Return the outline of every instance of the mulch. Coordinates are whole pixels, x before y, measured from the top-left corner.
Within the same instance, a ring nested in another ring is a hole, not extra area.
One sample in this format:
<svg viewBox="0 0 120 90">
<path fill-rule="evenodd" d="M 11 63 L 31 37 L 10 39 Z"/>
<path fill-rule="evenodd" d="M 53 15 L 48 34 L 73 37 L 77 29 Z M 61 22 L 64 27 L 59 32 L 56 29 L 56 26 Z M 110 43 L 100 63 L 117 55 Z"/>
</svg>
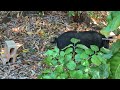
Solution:
<svg viewBox="0 0 120 90">
<path fill-rule="evenodd" d="M 0 79 L 37 79 L 37 77 L 40 73 L 42 68 L 41 61 L 44 60 L 44 52 L 50 48 L 54 46 L 54 45 L 50 43 L 53 39 L 64 32 L 72 30 L 82 31 L 83 30 L 91 30 L 91 28 L 86 26 L 86 24 L 85 23 L 79 24 L 74 22 L 70 22 L 68 17 L 67 13 L 60 11 L 46 11 L 42 16 L 38 13 L 36 14 L 35 12 L 27 13 L 27 14 L 23 16 L 20 11 L 10 11 L 12 12 L 5 11 L 1 11 L 0 14 L 0 47 L 1 45 L 0 49 L 4 48 L 4 42 L 7 40 L 13 40 L 17 43 L 22 44 L 21 48 L 20 46 L 17 52 L 17 58 L 15 63 L 11 63 L 9 62 L 5 65 L 3 65 L 1 59 L 0 62 Z"/>
</svg>

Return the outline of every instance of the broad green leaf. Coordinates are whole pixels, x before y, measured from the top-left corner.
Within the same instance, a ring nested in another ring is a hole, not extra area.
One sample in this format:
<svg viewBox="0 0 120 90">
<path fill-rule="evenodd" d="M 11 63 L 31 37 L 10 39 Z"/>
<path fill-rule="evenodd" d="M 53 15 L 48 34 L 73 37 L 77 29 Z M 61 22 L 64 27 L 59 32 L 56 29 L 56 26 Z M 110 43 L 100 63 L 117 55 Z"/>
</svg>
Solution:
<svg viewBox="0 0 120 90">
<path fill-rule="evenodd" d="M 42 73 L 46 74 L 47 73 L 51 73 L 52 70 L 50 69 L 45 69 L 47 70 L 43 70 Z"/>
<path fill-rule="evenodd" d="M 64 51 L 60 51 L 60 56 L 63 56 L 64 58 L 65 52 Z"/>
<path fill-rule="evenodd" d="M 120 51 L 116 53 L 111 57 L 110 62 L 110 69 L 112 73 L 113 77 L 112 75 L 112 78 L 115 79 L 115 75 L 116 71 L 119 66 L 120 62 Z"/>
<path fill-rule="evenodd" d="M 45 75 L 41 78 L 46 79 L 52 79 L 49 75 Z"/>
<path fill-rule="evenodd" d="M 102 56 L 104 55 L 103 52 L 99 51 L 97 54 L 97 55 Z"/>
<path fill-rule="evenodd" d="M 114 54 L 118 52 L 120 48 L 120 40 L 118 40 L 114 43 L 113 43 L 110 49 L 112 52 Z"/>
<path fill-rule="evenodd" d="M 55 53 L 59 53 L 59 48 L 55 47 L 54 50 Z"/>
<path fill-rule="evenodd" d="M 75 71 L 71 71 L 70 73 L 70 77 L 76 79 L 82 79 L 83 77 L 83 72 L 81 70 L 77 70 Z"/>
<path fill-rule="evenodd" d="M 88 60 L 81 60 L 81 65 L 85 66 L 89 66 L 89 64 Z"/>
<path fill-rule="evenodd" d="M 94 51 L 96 52 L 100 50 L 99 49 L 98 46 L 94 45 L 90 45 L 90 48 Z"/>
<path fill-rule="evenodd" d="M 103 58 L 108 59 L 109 59 L 114 55 L 111 53 L 107 53 L 109 54 L 105 54 L 104 53 Z"/>
<path fill-rule="evenodd" d="M 56 79 L 57 75 L 55 72 L 53 72 L 49 75 L 51 78 L 52 79 Z"/>
<path fill-rule="evenodd" d="M 58 64 L 57 61 L 58 60 L 53 60 L 55 59 L 51 60 L 52 65 L 54 65 L 54 66 Z"/>
<path fill-rule="evenodd" d="M 95 70 L 92 75 L 92 79 L 100 79 L 100 76 L 99 71 L 97 71 Z"/>
<path fill-rule="evenodd" d="M 36 77 L 39 79 L 43 79 L 42 75 L 43 76 L 42 74 L 41 74 Z"/>
<path fill-rule="evenodd" d="M 101 49 L 100 47 L 100 51 L 104 53 L 110 53 L 110 50 L 106 48 L 102 47 Z"/>
<path fill-rule="evenodd" d="M 103 28 L 100 32 L 102 33 L 100 34 L 106 35 L 104 36 L 108 37 L 110 32 L 113 31 L 117 30 L 120 25 L 120 12 L 118 11 L 119 12 L 114 11 L 116 12 L 111 12 L 109 16 L 107 17 L 108 21 L 108 23 L 107 27 Z"/>
<path fill-rule="evenodd" d="M 60 74 L 61 79 L 67 79 L 68 77 L 68 73 L 65 72 Z"/>
<path fill-rule="evenodd" d="M 53 51 L 53 50 L 49 50 L 44 54 L 50 56 L 51 54 L 52 56 L 54 52 Z"/>
<path fill-rule="evenodd" d="M 71 80 L 72 79 L 75 79 L 75 75 L 76 71 L 72 70 L 74 71 L 69 71 L 70 75 Z"/>
<path fill-rule="evenodd" d="M 76 67 L 76 69 L 84 71 L 86 67 L 81 64 L 78 64 Z"/>
<path fill-rule="evenodd" d="M 62 57 L 57 61 L 61 63 L 59 64 L 64 64 L 64 58 Z"/>
<path fill-rule="evenodd" d="M 90 77 L 88 73 L 84 73 L 86 74 L 83 74 L 83 79 L 90 79 Z"/>
<path fill-rule="evenodd" d="M 117 30 L 117 29 L 120 25 L 120 15 L 116 16 L 118 17 L 113 18 L 112 22 L 110 23 L 112 23 L 111 26 L 110 31 L 112 31 Z"/>
<path fill-rule="evenodd" d="M 70 41 L 75 44 L 79 42 L 80 42 L 80 40 L 75 38 L 72 38 Z"/>
<path fill-rule="evenodd" d="M 56 47 L 55 47 L 52 54 L 53 54 L 53 57 L 57 57 L 59 54 L 59 49 Z"/>
<path fill-rule="evenodd" d="M 109 37 L 110 33 L 110 31 L 108 31 L 105 29 L 110 27 L 106 27 L 104 28 L 99 32 L 106 37 Z"/>
<path fill-rule="evenodd" d="M 107 79 L 109 77 L 110 69 L 109 71 L 110 66 L 107 64 L 101 64 L 99 67 L 99 71 L 101 79 Z"/>
<path fill-rule="evenodd" d="M 77 48 L 76 50 L 75 48 L 75 52 L 79 54 L 81 54 L 85 51 L 83 49 Z"/>
<path fill-rule="evenodd" d="M 97 55 L 93 55 L 91 59 L 92 63 L 98 66 L 102 63 L 101 62 L 98 58 Z"/>
<path fill-rule="evenodd" d="M 120 64 L 119 64 L 116 70 L 115 75 L 115 79 L 120 79 Z"/>
<path fill-rule="evenodd" d="M 59 76 L 57 76 L 56 79 L 63 79 Z"/>
<path fill-rule="evenodd" d="M 80 56 L 81 59 L 88 59 L 89 57 L 84 51 Z"/>
<path fill-rule="evenodd" d="M 99 67 L 94 67 L 90 68 L 90 74 L 92 79 L 100 79 Z"/>
<path fill-rule="evenodd" d="M 95 54 L 93 53 L 95 52 L 90 49 L 86 49 L 85 52 L 87 55 L 90 55 Z"/>
<path fill-rule="evenodd" d="M 67 68 L 70 70 L 74 70 L 76 67 L 76 63 L 73 61 L 68 61 L 70 62 L 66 64 Z"/>
<path fill-rule="evenodd" d="M 72 53 L 65 55 L 65 60 L 68 61 L 72 60 Z"/>
<path fill-rule="evenodd" d="M 58 65 L 55 69 L 55 71 L 59 73 L 63 72 L 63 65 Z"/>
<path fill-rule="evenodd" d="M 47 57 L 43 60 L 46 60 L 44 62 L 49 65 L 51 65 L 52 57 L 48 56 L 50 57 Z"/>
<path fill-rule="evenodd" d="M 109 13 L 111 14 L 108 14 L 112 16 L 112 20 L 115 16 L 116 17 L 120 15 L 120 11 L 110 11 Z"/>
<path fill-rule="evenodd" d="M 104 64 L 106 64 L 106 59 L 101 56 L 97 55 L 97 58 Z"/>
<path fill-rule="evenodd" d="M 68 48 L 65 50 L 65 54 L 69 54 L 69 53 L 73 52 L 73 48 Z"/>
<path fill-rule="evenodd" d="M 75 56 L 75 60 L 76 62 L 80 62 L 81 61 L 80 54 L 76 54 Z"/>
<path fill-rule="evenodd" d="M 85 68 L 84 72 L 85 71 L 87 74 L 90 70 L 90 69 L 89 67 Z"/>
<path fill-rule="evenodd" d="M 77 44 L 76 47 L 86 50 L 84 49 L 88 49 L 88 47 L 82 44 Z"/>
</svg>

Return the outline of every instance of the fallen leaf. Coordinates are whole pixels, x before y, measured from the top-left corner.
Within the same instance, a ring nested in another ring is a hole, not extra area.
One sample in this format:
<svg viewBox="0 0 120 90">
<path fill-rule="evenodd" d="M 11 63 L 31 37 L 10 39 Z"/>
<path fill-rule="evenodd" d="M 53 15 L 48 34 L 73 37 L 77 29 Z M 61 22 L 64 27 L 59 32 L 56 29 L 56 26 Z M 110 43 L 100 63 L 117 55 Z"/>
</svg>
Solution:
<svg viewBox="0 0 120 90">
<path fill-rule="evenodd" d="M 4 54 L 4 48 L 2 48 L 0 54 Z"/>
<path fill-rule="evenodd" d="M 38 45 L 35 44 L 35 46 L 39 52 L 39 48 Z"/>
<path fill-rule="evenodd" d="M 40 20 L 37 20 L 35 24 L 35 25 L 39 25 L 40 24 Z"/>
<path fill-rule="evenodd" d="M 28 31 L 30 32 L 27 32 L 28 35 L 31 35 L 35 33 Z"/>
<path fill-rule="evenodd" d="M 32 74 L 31 73 L 32 76 L 35 75 L 35 71 L 31 70 L 31 72 Z"/>
<path fill-rule="evenodd" d="M 20 17 L 20 13 L 18 13 L 17 16 L 17 18 Z"/>
<path fill-rule="evenodd" d="M 24 44 L 16 43 L 17 49 L 23 45 Z"/>
<path fill-rule="evenodd" d="M 25 49 L 23 50 L 21 51 L 25 53 L 29 52 L 29 49 Z"/>
<path fill-rule="evenodd" d="M 44 36 L 45 34 L 45 32 L 41 30 L 40 30 L 36 33 L 40 36 Z"/>
<path fill-rule="evenodd" d="M 19 27 L 15 28 L 12 28 L 12 31 L 15 32 L 20 32 L 20 31 Z"/>
</svg>

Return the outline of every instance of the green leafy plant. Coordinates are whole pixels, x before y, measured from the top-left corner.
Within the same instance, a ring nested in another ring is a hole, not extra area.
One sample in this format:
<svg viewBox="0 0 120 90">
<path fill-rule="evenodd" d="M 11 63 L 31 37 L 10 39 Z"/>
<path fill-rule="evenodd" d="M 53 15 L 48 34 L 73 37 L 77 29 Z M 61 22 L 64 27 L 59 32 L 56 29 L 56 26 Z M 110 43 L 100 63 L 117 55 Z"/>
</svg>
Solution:
<svg viewBox="0 0 120 90">
<path fill-rule="evenodd" d="M 61 51 L 56 47 L 54 49 L 50 50 L 49 50 L 45 53 L 46 57 L 43 61 L 43 64 L 47 66 L 42 70 L 40 75 L 37 77 L 40 79 L 104 79 L 109 77 L 110 70 L 110 66 L 108 62 L 108 59 L 110 59 L 112 55 L 112 54 L 109 49 L 107 49 L 103 47 L 100 49 L 96 46 L 95 45 L 91 45 L 90 48 L 86 47 L 85 45 L 79 44 L 76 45 L 77 41 L 78 42 L 80 41 L 72 37 L 71 42 L 74 44 L 69 45 Z"/>
<path fill-rule="evenodd" d="M 74 11 L 68 11 L 68 15 L 69 17 L 74 16 L 75 16 L 75 15 Z"/>
<path fill-rule="evenodd" d="M 111 74 L 110 78 L 115 79 L 120 79 L 120 40 L 117 40 L 117 42 L 113 43 L 111 48 L 109 49 L 112 51 L 113 55 L 110 59 L 110 66 Z"/>
<path fill-rule="evenodd" d="M 100 32 L 107 37 L 108 37 L 110 32 L 112 31 L 116 31 L 120 25 L 120 11 L 113 11 L 109 12 L 109 15 L 107 17 L 107 22 L 108 22 L 107 26 L 103 28 Z"/>
</svg>

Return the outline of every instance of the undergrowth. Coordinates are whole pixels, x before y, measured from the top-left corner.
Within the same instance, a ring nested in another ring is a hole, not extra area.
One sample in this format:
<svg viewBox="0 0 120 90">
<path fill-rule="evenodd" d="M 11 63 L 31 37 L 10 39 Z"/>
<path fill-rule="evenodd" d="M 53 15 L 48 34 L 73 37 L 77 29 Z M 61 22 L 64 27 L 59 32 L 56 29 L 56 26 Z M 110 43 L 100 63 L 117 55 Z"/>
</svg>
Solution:
<svg viewBox="0 0 120 90">
<path fill-rule="evenodd" d="M 56 46 L 54 49 L 50 50 L 49 50 L 45 53 L 46 57 L 43 61 L 43 64 L 47 65 L 45 66 L 47 67 L 43 69 L 41 73 L 38 77 L 40 79 L 105 79 L 109 77 L 110 71 L 110 64 L 106 62 L 112 57 L 112 54 L 110 50 L 103 47 L 99 49 L 96 45 L 91 45 L 90 48 L 86 47 L 85 45 L 79 44 L 76 45 L 77 42 L 79 42 L 79 40 L 74 38 L 72 38 L 71 41 L 74 44 L 71 44 L 66 47 L 62 50 L 59 50 Z"/>
</svg>

